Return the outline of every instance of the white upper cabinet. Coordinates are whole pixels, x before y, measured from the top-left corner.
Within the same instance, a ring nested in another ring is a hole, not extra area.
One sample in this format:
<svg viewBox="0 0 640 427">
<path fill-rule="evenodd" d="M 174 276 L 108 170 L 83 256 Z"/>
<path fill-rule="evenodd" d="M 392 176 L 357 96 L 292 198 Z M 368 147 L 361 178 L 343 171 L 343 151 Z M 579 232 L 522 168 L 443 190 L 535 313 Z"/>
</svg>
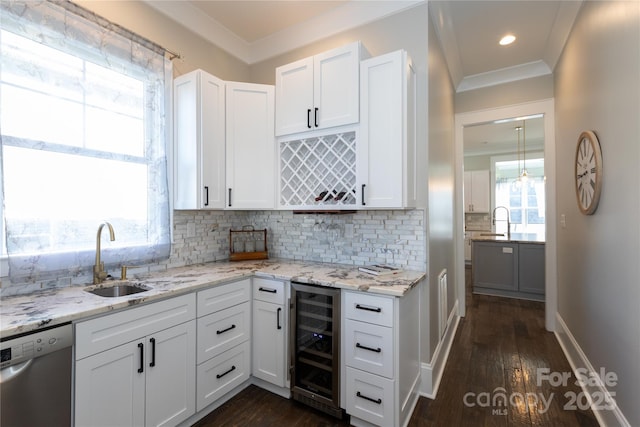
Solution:
<svg viewBox="0 0 640 427">
<path fill-rule="evenodd" d="M 359 142 L 356 147 L 357 203 L 360 208 L 408 208 L 416 206 L 417 191 L 416 174 L 416 117 L 415 73 L 410 59 L 405 51 L 401 50 L 362 61 L 360 69 L 360 103 L 361 113 Z"/>
<path fill-rule="evenodd" d="M 480 170 L 476 171 L 464 171 L 464 195 L 465 213 L 486 213 L 490 212 L 490 174 L 489 170 Z"/>
<path fill-rule="evenodd" d="M 278 136 L 356 123 L 359 121 L 359 66 L 363 49 L 359 41 L 338 48 L 276 68 L 276 135 Z"/>
<path fill-rule="evenodd" d="M 174 79 L 174 86 L 174 202 L 175 209 L 224 209 L 225 198 L 225 82 L 201 70 L 197 70 Z"/>
<path fill-rule="evenodd" d="M 233 82 L 226 82 L 226 209 L 271 209 L 275 208 L 276 168 L 276 149 L 274 133 L 274 86 L 267 85 Z"/>
</svg>

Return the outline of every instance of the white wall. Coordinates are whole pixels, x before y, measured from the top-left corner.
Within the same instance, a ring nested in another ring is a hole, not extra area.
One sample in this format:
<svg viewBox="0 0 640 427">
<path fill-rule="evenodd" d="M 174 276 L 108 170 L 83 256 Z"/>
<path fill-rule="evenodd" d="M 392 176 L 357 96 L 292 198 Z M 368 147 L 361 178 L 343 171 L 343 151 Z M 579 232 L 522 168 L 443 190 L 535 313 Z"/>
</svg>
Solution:
<svg viewBox="0 0 640 427">
<path fill-rule="evenodd" d="M 640 407 L 637 402 L 640 395 L 640 221 L 640 179 L 637 173 L 640 159 L 640 1 L 590 1 L 584 3 L 557 67 L 555 77 L 558 215 L 566 215 L 566 228 L 558 226 L 558 313 L 588 360 L 597 371 L 601 367 L 618 375 L 618 386 L 612 388 L 618 405 L 631 425 L 640 426 Z M 595 130 L 602 147 L 604 178 L 600 203 L 594 215 L 586 216 L 579 212 L 575 199 L 573 170 L 575 147 L 579 134 L 584 130 Z"/>
<path fill-rule="evenodd" d="M 429 289 L 426 308 L 422 314 L 429 317 L 421 323 L 429 326 L 429 340 L 422 345 L 423 362 L 429 362 L 440 339 L 438 332 L 438 276 L 443 269 L 447 269 L 448 287 L 448 312 L 452 309 L 456 299 L 455 287 L 456 279 L 454 251 L 454 218 L 455 164 L 454 91 L 444 56 L 433 26 L 430 25 L 428 36 L 428 53 L 429 57 L 428 72 L 428 199 L 428 276 Z"/>
</svg>

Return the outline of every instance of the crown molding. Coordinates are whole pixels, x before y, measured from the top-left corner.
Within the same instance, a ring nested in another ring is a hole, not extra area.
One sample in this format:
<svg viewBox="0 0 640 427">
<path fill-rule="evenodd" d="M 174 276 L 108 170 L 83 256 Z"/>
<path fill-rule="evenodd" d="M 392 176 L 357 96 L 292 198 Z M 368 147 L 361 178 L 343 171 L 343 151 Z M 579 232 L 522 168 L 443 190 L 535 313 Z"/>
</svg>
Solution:
<svg viewBox="0 0 640 427">
<path fill-rule="evenodd" d="M 353 0 L 306 21 L 250 43 L 245 41 L 226 28 L 220 23 L 186 1 L 171 1 L 143 0 L 150 6 L 242 61 L 250 65 L 279 55 L 341 32 L 378 20 L 416 6 L 426 3 L 426 0 L 373 1 L 364 2 Z"/>
<path fill-rule="evenodd" d="M 457 93 L 506 83 L 546 75 L 551 74 L 552 70 L 544 61 L 541 60 L 504 68 L 484 73 L 464 77 L 456 89 Z"/>
</svg>

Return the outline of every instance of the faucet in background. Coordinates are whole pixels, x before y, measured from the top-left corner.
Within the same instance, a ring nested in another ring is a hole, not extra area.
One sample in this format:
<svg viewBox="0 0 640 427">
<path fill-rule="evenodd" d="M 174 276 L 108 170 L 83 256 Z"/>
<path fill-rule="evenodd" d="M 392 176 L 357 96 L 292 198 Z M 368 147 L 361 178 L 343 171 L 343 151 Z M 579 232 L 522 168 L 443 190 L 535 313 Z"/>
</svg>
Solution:
<svg viewBox="0 0 640 427">
<path fill-rule="evenodd" d="M 506 217 L 507 227 L 507 239 L 510 240 L 510 213 L 508 208 L 504 206 L 498 206 L 493 210 L 492 217 L 492 224 L 495 225 L 497 220 L 496 215 L 496 211 L 501 208 L 505 210 L 507 215 Z"/>
<path fill-rule="evenodd" d="M 105 221 L 99 225 L 97 232 L 96 247 L 96 253 L 95 264 L 93 268 L 93 284 L 97 284 L 102 283 L 107 276 L 107 274 L 104 268 L 104 264 L 101 260 L 101 234 L 102 230 L 105 225 L 108 227 L 111 241 L 115 241 L 115 235 L 113 227 L 110 223 Z"/>
</svg>

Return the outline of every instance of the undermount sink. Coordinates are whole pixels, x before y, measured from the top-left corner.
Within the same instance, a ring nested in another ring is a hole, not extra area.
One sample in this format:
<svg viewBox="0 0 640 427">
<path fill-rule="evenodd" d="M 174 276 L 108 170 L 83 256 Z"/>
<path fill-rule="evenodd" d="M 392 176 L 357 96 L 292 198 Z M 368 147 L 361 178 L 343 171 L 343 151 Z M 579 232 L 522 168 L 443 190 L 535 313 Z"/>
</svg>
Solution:
<svg viewBox="0 0 640 427">
<path fill-rule="evenodd" d="M 143 292 L 148 291 L 150 288 L 143 286 L 144 285 L 128 282 L 120 282 L 112 285 L 110 284 L 97 285 L 99 286 L 97 287 L 85 290 L 88 292 L 98 296 L 111 298 L 116 297 L 126 296 Z"/>
</svg>

